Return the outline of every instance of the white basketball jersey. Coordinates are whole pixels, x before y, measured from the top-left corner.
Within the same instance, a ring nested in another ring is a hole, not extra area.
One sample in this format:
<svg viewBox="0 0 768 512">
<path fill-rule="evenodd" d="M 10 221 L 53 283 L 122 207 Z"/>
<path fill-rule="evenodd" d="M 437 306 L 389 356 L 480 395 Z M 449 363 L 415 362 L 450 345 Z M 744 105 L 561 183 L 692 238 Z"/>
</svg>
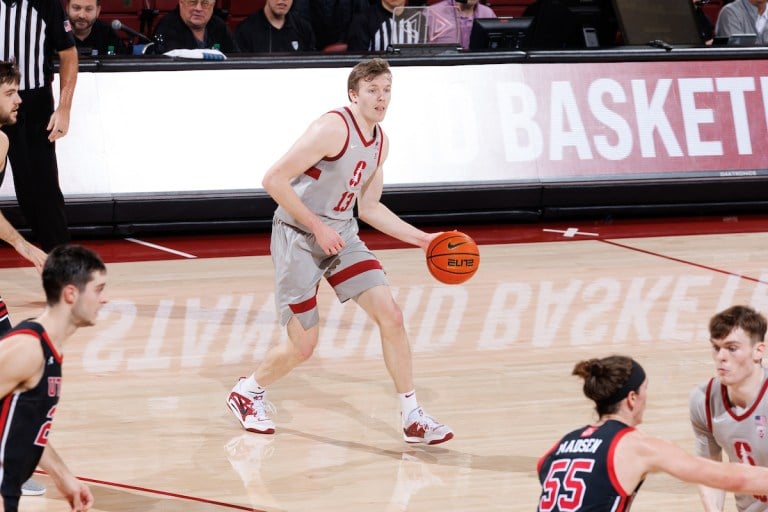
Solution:
<svg viewBox="0 0 768 512">
<path fill-rule="evenodd" d="M 384 135 L 378 123 L 375 127 L 372 140 L 366 140 L 348 107 L 330 111 L 342 117 L 347 126 L 347 139 L 340 153 L 333 157 L 325 158 L 294 179 L 291 186 L 307 207 L 329 225 L 336 227 L 347 222 L 353 218 L 353 210 L 362 186 L 369 180 L 380 164 Z M 305 231 L 310 231 L 279 206 L 274 215 L 282 221 Z"/>
<path fill-rule="evenodd" d="M 690 415 L 696 437 L 696 454 L 709 458 L 718 459 L 723 450 L 731 462 L 740 462 L 751 465 L 768 467 L 768 392 L 768 370 L 764 370 L 763 384 L 755 401 L 746 410 L 730 405 L 726 389 L 716 377 L 692 390 L 690 401 Z M 740 512 L 768 512 L 768 496 L 757 496 L 736 494 L 736 504 Z"/>
</svg>

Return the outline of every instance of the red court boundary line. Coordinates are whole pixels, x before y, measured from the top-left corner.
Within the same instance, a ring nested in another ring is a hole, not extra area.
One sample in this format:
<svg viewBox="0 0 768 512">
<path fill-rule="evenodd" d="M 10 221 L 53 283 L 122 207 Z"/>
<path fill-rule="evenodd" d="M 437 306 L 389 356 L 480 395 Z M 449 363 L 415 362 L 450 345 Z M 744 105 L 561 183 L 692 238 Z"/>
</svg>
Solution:
<svg viewBox="0 0 768 512">
<path fill-rule="evenodd" d="M 598 239 L 598 241 L 611 245 L 622 248 L 657 257 L 695 267 L 731 276 L 735 276 L 742 279 L 762 284 L 768 284 L 768 282 L 752 277 L 705 265 L 674 257 L 635 247 L 604 239 Z"/>
<path fill-rule="evenodd" d="M 251 512 L 267 512 L 263 510 L 251 507 L 197 497 L 182 494 L 126 484 L 119 483 L 78 476 L 77 478 L 82 481 L 116 488 L 120 488 L 139 491 L 151 494 L 166 496 L 184 500 L 210 504 L 232 509 L 243 510 Z M 47 475 L 47 473 L 37 470 L 36 473 Z"/>
</svg>

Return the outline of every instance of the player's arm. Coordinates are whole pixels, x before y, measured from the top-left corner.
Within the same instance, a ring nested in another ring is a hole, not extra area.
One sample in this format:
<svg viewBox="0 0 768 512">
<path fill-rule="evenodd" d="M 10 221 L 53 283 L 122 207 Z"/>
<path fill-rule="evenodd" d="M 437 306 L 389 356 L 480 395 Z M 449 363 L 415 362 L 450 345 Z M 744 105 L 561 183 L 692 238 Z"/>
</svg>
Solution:
<svg viewBox="0 0 768 512">
<path fill-rule="evenodd" d="M 696 453 L 703 457 L 716 462 L 722 462 L 722 451 L 706 427 L 706 424 L 702 424 L 701 419 L 696 417 L 693 411 L 691 413 L 691 420 L 694 431 L 695 439 L 695 449 Z M 704 512 L 723 512 L 725 503 L 725 491 L 721 489 L 705 485 L 698 485 L 698 492 Z"/>
<path fill-rule="evenodd" d="M 4 397 L 14 392 L 30 389 L 35 386 L 41 377 L 43 370 L 44 361 L 42 348 L 34 336 L 23 334 L 13 334 L 4 340 L 0 345 L 0 396 Z"/>
<path fill-rule="evenodd" d="M 387 156 L 389 147 L 389 139 L 385 136 L 382 147 L 382 154 L 379 166 L 368 181 L 363 186 L 357 204 L 360 219 L 379 231 L 402 241 L 426 250 L 431 240 L 440 233 L 427 233 L 404 221 L 381 202 L 383 190 L 383 166 Z"/>
<path fill-rule="evenodd" d="M 41 273 L 47 256 L 45 252 L 27 241 L 7 220 L 0 211 L 0 239 L 6 242 L 10 245 L 23 257 L 32 263 L 38 272 Z"/>
<path fill-rule="evenodd" d="M 343 246 L 343 240 L 336 232 L 323 223 L 321 219 L 306 207 L 291 186 L 292 180 L 309 169 L 323 158 L 337 155 L 343 148 L 347 135 L 347 126 L 339 114 L 327 113 L 312 123 L 303 134 L 286 153 L 266 173 L 262 181 L 262 185 L 272 198 L 296 220 L 310 229 L 315 236 L 317 242 L 327 254 L 336 254 Z"/>
<path fill-rule="evenodd" d="M 689 397 L 689 416 L 694 434 L 695 442 L 694 449 L 696 454 L 717 462 L 722 461 L 722 449 L 718 444 L 708 426 L 705 403 L 706 399 L 706 385 L 704 384 L 693 389 Z M 697 488 L 704 512 L 723 512 L 725 503 L 725 491 L 721 489 L 701 485 Z"/>
<path fill-rule="evenodd" d="M 25 239 L 18 232 L 7 220 L 0 211 L 0 238 L 11 246 L 22 256 L 31 262 L 39 273 L 41 273 L 47 255 L 42 250 L 31 244 Z M 0 172 L 2 172 L 6 162 L 7 153 L 9 148 L 9 142 L 7 136 L 4 132 L 0 132 Z"/>
<path fill-rule="evenodd" d="M 670 441 L 656 437 L 644 435 L 638 439 L 638 450 L 639 460 L 644 462 L 649 472 L 665 472 L 682 481 L 718 488 L 738 493 L 762 495 L 768 494 L 768 468 L 737 463 L 716 462 L 712 460 L 690 454 Z"/>
<path fill-rule="evenodd" d="M 62 459 L 49 441 L 44 450 L 43 454 L 39 462 L 39 466 L 51 477 L 58 489 L 67 500 L 69 502 L 72 512 L 85 512 L 93 505 L 94 499 L 90 490 L 86 484 L 76 478 L 68 468 Z"/>
</svg>

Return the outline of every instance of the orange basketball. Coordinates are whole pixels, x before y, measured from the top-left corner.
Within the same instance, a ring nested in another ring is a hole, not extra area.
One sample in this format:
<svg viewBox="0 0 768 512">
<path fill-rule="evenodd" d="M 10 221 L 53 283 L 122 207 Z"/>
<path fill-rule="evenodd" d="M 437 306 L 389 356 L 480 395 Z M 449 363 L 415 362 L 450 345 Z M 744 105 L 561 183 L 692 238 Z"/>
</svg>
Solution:
<svg viewBox="0 0 768 512">
<path fill-rule="evenodd" d="M 459 284 L 465 282 L 474 275 L 479 266 L 480 258 L 478 246 L 472 238 L 460 231 L 451 231 L 442 233 L 437 237 L 433 239 L 428 248 L 426 257 L 428 270 L 437 280 L 445 284 Z"/>
</svg>

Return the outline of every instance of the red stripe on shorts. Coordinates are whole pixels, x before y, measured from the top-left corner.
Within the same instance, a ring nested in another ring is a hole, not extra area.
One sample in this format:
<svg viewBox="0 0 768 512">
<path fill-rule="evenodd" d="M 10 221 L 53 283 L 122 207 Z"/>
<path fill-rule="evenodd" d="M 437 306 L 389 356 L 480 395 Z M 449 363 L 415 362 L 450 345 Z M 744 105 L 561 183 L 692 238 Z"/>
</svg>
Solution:
<svg viewBox="0 0 768 512">
<path fill-rule="evenodd" d="M 289 306 L 293 314 L 300 314 L 309 311 L 317 306 L 316 296 L 314 296 L 302 302 L 294 304 L 290 304 Z"/>
<path fill-rule="evenodd" d="M 362 261 L 348 267 L 333 275 L 328 278 L 328 282 L 330 285 L 335 287 L 345 281 L 370 270 L 382 270 L 381 263 L 377 260 L 365 260 L 367 261 Z"/>
<path fill-rule="evenodd" d="M 303 174 L 305 174 L 312 178 L 316 180 L 318 180 L 320 176 L 322 171 L 315 167 L 313 167 L 309 169 Z"/>
</svg>

